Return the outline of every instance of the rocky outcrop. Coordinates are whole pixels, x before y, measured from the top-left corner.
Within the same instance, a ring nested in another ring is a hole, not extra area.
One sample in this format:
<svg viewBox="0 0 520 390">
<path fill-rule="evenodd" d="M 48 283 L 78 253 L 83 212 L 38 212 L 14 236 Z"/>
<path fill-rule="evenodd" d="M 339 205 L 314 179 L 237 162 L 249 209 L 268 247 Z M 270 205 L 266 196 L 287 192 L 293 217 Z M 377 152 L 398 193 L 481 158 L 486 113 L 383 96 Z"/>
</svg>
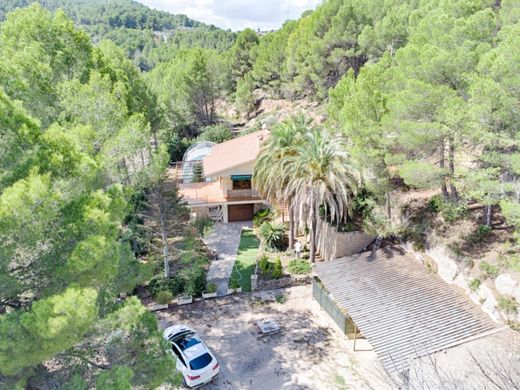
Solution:
<svg viewBox="0 0 520 390">
<path fill-rule="evenodd" d="M 498 276 L 495 280 L 495 288 L 501 295 L 505 295 L 513 297 L 516 301 L 520 303 L 520 281 L 514 278 L 511 274 L 506 273 Z"/>
<path fill-rule="evenodd" d="M 490 288 L 485 285 L 481 284 L 478 289 L 474 292 L 470 292 L 470 298 L 476 303 L 481 305 L 481 309 L 486 313 L 496 322 L 503 322 L 505 316 L 498 308 L 498 303 L 493 292 Z"/>
<path fill-rule="evenodd" d="M 445 247 L 437 246 L 425 252 L 430 257 L 435 261 L 437 268 L 437 272 L 446 282 L 453 283 L 459 273 L 459 268 L 458 264 L 455 260 L 450 257 L 449 253 Z"/>
<path fill-rule="evenodd" d="M 469 286 L 473 279 L 470 274 L 470 268 L 468 264 L 455 258 L 446 247 L 438 245 L 428 250 L 424 253 L 413 251 L 411 244 L 405 244 L 404 247 L 407 251 L 414 253 L 415 257 L 429 269 L 438 274 L 442 279 L 463 289 L 475 303 L 480 305 L 482 310 L 488 314 L 495 322 L 503 322 L 507 319 L 511 319 L 512 316 L 501 311 L 498 307 L 498 296 L 492 289 L 484 284 L 481 284 L 476 291 L 472 291 Z M 511 275 L 507 274 L 503 274 L 498 276 L 491 287 L 495 287 L 496 291 L 501 295 L 505 295 L 513 297 L 520 303 L 520 282 Z"/>
</svg>

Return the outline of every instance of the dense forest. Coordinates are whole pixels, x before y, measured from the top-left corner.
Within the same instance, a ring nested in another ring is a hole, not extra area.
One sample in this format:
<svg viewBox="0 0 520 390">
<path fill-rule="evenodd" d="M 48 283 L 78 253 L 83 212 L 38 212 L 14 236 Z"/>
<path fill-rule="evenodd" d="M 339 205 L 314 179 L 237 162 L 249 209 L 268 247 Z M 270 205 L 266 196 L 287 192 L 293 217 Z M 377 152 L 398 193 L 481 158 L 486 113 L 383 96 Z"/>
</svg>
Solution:
<svg viewBox="0 0 520 390">
<path fill-rule="evenodd" d="M 53 14 L 35 5 L 14 11 L 2 25 L 0 33 L 0 105 L 1 157 L 0 192 L 0 310 L 4 313 L 0 322 L 0 388 L 23 387 L 28 377 L 33 388 L 45 388 L 47 379 L 61 388 L 84 389 L 88 382 L 102 388 L 122 388 L 126 382 L 152 388 L 172 378 L 173 362 L 164 353 L 154 316 L 146 311 L 136 298 L 121 300 L 118 296 L 132 291 L 137 284 L 147 279 L 153 270 L 137 260 L 132 249 L 132 237 L 122 231 L 144 189 L 152 185 L 163 172 L 167 157 L 162 147 L 154 143 L 155 100 L 148 91 L 139 71 L 114 44 L 108 41 L 94 48 L 88 35 L 74 27 L 73 22 L 59 11 Z M 58 355 L 59 364 L 69 369 L 50 379 L 41 363 Z M 103 351 L 106 360 L 102 363 L 96 360 L 96 351 Z M 88 367 L 96 367 L 100 375 L 89 371 Z"/>
<path fill-rule="evenodd" d="M 228 122 L 252 115 L 260 99 L 313 100 L 328 113 L 323 123 L 341 142 L 372 203 L 385 206 L 395 185 L 440 191 L 440 205 L 455 213 L 470 199 L 486 205 L 485 227 L 491 224 L 492 212 L 499 210 L 520 237 L 520 4 L 515 0 L 327 0 L 295 21 L 287 21 L 279 30 L 263 36 L 248 28 L 237 34 L 191 20 L 184 16 L 151 10 L 133 1 L 42 0 L 32 6 L 25 0 L 5 0 L 0 5 L 0 143 L 0 385 L 4 388 L 122 389 L 155 387 L 173 380 L 174 362 L 165 354 L 155 317 L 134 297 L 123 299 L 161 270 L 160 264 L 138 261 L 137 234 L 130 226 L 148 190 L 160 181 L 170 161 L 179 160 L 188 146 L 198 140 L 222 141 L 232 137 Z M 372 221 L 379 226 L 390 223 L 388 215 L 372 215 Z M 232 119 L 222 114 L 222 105 L 236 109 Z"/>
<path fill-rule="evenodd" d="M 161 51 L 167 50 L 168 47 L 178 48 L 185 47 L 202 47 L 223 50 L 228 49 L 234 41 L 235 34 L 191 19 L 184 15 L 175 15 L 162 11 L 153 10 L 133 0 L 38 0 L 5 0 L 0 3 L 0 21 L 4 20 L 9 12 L 18 8 L 25 7 L 37 2 L 50 11 L 55 11 L 60 9 L 80 27 L 90 34 L 95 43 L 105 39 L 109 39 L 125 50 L 127 54 L 142 70 L 146 70 L 153 66 L 153 62 L 149 57 L 151 51 L 160 46 L 166 46 Z"/>
</svg>

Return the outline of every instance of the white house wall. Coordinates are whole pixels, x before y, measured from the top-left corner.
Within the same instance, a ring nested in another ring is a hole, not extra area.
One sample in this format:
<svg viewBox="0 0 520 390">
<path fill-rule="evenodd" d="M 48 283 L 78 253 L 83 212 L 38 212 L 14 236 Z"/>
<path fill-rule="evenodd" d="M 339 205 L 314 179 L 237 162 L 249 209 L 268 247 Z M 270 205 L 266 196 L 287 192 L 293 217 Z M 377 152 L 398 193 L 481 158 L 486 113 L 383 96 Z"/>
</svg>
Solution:
<svg viewBox="0 0 520 390">
<path fill-rule="evenodd" d="M 214 175 L 214 177 L 230 178 L 231 175 L 252 175 L 254 166 L 254 161 L 252 161 L 245 164 L 238 166 L 234 167 L 221 171 Z"/>
</svg>

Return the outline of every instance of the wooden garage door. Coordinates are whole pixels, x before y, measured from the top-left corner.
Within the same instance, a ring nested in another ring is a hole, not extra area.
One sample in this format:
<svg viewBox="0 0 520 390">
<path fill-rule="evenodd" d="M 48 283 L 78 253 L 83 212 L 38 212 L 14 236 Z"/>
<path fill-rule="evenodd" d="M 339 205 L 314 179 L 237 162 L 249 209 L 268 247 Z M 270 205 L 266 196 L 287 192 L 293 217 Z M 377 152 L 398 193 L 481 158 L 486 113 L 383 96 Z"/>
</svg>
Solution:
<svg viewBox="0 0 520 390">
<path fill-rule="evenodd" d="M 249 221 L 253 219 L 253 214 L 254 205 L 252 204 L 242 204 L 238 205 L 228 205 L 228 218 L 229 222 L 245 221 Z"/>
</svg>

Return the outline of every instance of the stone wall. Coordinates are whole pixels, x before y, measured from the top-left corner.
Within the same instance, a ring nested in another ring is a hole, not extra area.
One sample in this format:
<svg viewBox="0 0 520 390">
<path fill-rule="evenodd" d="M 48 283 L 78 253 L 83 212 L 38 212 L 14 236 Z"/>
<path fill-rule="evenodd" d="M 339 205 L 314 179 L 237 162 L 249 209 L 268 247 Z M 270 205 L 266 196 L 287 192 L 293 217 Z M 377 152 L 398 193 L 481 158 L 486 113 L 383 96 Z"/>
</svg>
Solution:
<svg viewBox="0 0 520 390">
<path fill-rule="evenodd" d="M 520 283 L 510 274 L 501 274 L 495 280 L 491 280 L 487 283 L 481 283 L 479 287 L 476 291 L 472 291 L 469 286 L 470 282 L 474 279 L 471 275 L 471 266 L 462 261 L 458 261 L 450 252 L 447 248 L 441 245 L 435 246 L 423 253 L 414 251 L 411 244 L 405 244 L 404 248 L 408 251 L 413 253 L 417 259 L 435 272 L 444 280 L 449 284 L 453 284 L 463 289 L 473 302 L 481 306 L 481 309 L 489 315 L 495 322 L 502 323 L 506 320 L 511 320 L 520 321 L 520 313 L 506 313 L 499 309 L 498 304 L 498 298 L 502 295 L 510 296 L 515 298 L 517 302 L 520 302 Z"/>
<path fill-rule="evenodd" d="M 374 241 L 374 237 L 360 231 L 352 232 L 340 232 L 334 227 L 323 221 L 321 224 L 321 228 L 318 233 L 318 238 L 317 247 L 318 251 L 324 260 L 329 261 L 338 258 L 348 256 L 359 253 Z"/>
<path fill-rule="evenodd" d="M 257 287 L 254 291 L 260 291 L 273 290 L 290 287 L 306 285 L 311 284 L 313 278 L 309 275 L 300 276 L 290 275 L 285 275 L 278 279 L 265 279 L 259 275 L 257 282 Z"/>
</svg>

